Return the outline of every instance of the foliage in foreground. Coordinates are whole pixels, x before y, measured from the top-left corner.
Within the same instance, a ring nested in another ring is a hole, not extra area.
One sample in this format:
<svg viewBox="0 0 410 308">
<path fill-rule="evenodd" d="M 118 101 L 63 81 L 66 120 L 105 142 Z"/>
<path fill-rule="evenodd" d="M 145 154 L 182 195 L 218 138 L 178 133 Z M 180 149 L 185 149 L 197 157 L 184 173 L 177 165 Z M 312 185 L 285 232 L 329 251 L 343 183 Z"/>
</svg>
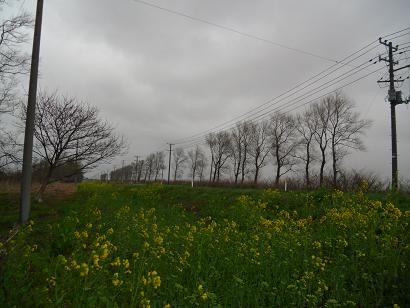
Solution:
<svg viewBox="0 0 410 308">
<path fill-rule="evenodd" d="M 410 305 L 409 285 L 410 236 L 408 230 L 410 212 L 404 212 L 389 202 L 370 200 L 363 192 L 347 195 L 340 191 L 301 193 L 283 193 L 273 190 L 267 190 L 243 194 L 221 207 L 211 203 L 190 212 L 181 202 L 169 202 L 171 196 L 183 195 L 187 188 L 154 185 L 137 187 L 117 187 L 106 184 L 88 184 L 79 185 L 78 202 L 82 207 L 74 207 L 69 215 L 56 222 L 31 222 L 11 241 L 1 247 L 0 301 L 6 305 L 109 306 L 169 307 L 188 306 L 313 306 L 339 307 Z M 297 205 L 289 205 L 296 195 Z"/>
</svg>

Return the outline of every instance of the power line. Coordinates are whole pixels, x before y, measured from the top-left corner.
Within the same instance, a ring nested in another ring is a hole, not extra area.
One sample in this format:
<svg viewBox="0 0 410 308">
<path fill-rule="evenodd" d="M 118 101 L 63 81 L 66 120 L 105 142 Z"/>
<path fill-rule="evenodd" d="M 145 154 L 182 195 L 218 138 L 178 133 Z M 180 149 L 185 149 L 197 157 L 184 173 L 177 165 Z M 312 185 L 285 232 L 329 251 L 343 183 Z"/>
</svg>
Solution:
<svg viewBox="0 0 410 308">
<path fill-rule="evenodd" d="M 309 90 L 303 94 L 298 96 L 295 98 L 291 99 L 288 103 L 296 100 L 298 102 L 309 97 L 326 89 L 362 71 L 375 64 L 374 63 L 368 64 L 368 62 L 370 61 L 366 61 L 359 66 L 344 73 L 318 86 Z M 286 99 L 297 93 L 296 92 L 283 98 L 271 106 L 268 106 L 262 109 L 250 116 L 242 120 L 242 122 L 252 117 L 255 119 L 260 117 L 265 114 L 273 112 L 276 109 L 268 109 L 282 102 Z M 195 140 L 200 138 L 205 134 L 201 134 L 195 138 L 190 138 Z M 193 141 L 188 139 L 188 141 L 178 143 L 180 144 L 187 143 Z M 367 63 L 367 66 L 360 68 Z M 372 62 L 375 58 L 371 59 Z M 229 125 L 228 127 L 225 129 L 229 129 Z M 260 113 L 263 111 L 262 115 Z M 232 124 L 235 125 L 235 123 Z"/>
<path fill-rule="evenodd" d="M 257 107 L 237 117 L 215 127 L 216 128 L 220 127 L 224 124 L 232 122 L 236 119 L 243 117 L 251 113 L 255 114 L 255 110 L 262 108 L 265 105 L 270 103 L 274 100 L 281 97 L 307 83 L 322 75 L 335 67 L 339 65 L 345 66 L 369 52 L 379 46 L 374 46 L 370 49 L 346 63 L 344 62 L 356 54 L 364 50 L 374 44 L 378 40 L 375 40 L 340 61 L 335 61 L 336 63 L 317 74 L 305 81 L 298 84 L 289 90 Z M 204 138 L 196 138 L 192 139 L 192 137 L 203 135 L 203 132 L 187 137 L 173 141 L 179 144 L 185 144 L 189 143 L 194 144 L 199 143 L 194 139 L 202 139 Z M 402 37 L 410 34 L 410 32 L 402 33 L 410 29 L 409 27 L 389 34 L 384 36 L 384 38 L 399 34 L 393 38 L 396 38 Z M 315 81 L 308 84 L 308 85 L 286 97 L 287 98 L 291 96 L 324 78 L 341 68 L 340 67 L 325 75 L 319 78 Z M 381 69 L 378 69 L 349 83 L 344 85 L 338 89 L 343 88 L 368 76 L 375 73 Z M 156 7 L 163 10 L 168 11 L 168 9 L 163 8 L 152 5 L 144 1 L 134 0 L 135 2 L 139 2 L 148 5 Z M 319 99 L 317 98 L 312 100 L 295 108 L 291 109 L 293 110 L 313 101 Z M 349 72 L 347 72 L 337 77 L 326 83 L 325 84 L 337 79 Z M 266 113 L 262 114 L 256 117 L 258 118 L 274 111 L 271 110 Z M 364 63 L 361 64 L 361 65 L 354 67 L 351 71 L 360 68 Z M 323 88 L 313 93 L 314 94 L 321 91 L 326 88 Z M 290 105 L 290 106 L 306 98 L 305 97 Z M 189 140 L 185 142 L 177 142 L 175 141 Z M 328 95 L 336 90 L 334 90 L 324 95 Z M 359 69 L 355 74 L 363 70 L 364 69 Z M 352 74 L 340 80 L 342 80 L 353 75 Z M 323 84 L 314 89 L 323 87 Z M 185 16 L 182 14 L 184 17 L 191 18 L 191 16 Z M 259 112 L 265 110 L 267 108 L 257 111 Z M 172 14 L 173 13 L 180 13 L 178 12 L 174 12 L 170 10 Z M 214 24 L 205 21 L 205 23 Z M 402 45 L 408 44 L 407 42 Z M 312 92 L 311 90 L 306 93 Z M 332 85 L 336 83 L 330 84 Z M 209 131 L 214 129 L 210 129 Z M 372 61 L 373 59 L 369 60 Z"/>
<path fill-rule="evenodd" d="M 179 139 L 174 142 L 181 143 L 182 140 L 188 140 L 194 137 L 202 135 L 205 133 L 224 126 L 229 123 L 234 122 L 238 120 L 243 121 L 252 116 L 262 111 L 266 110 L 272 106 L 276 105 L 285 99 L 290 97 L 314 84 L 323 79 L 327 77 L 340 69 L 341 67 L 335 69 L 327 73 L 314 81 L 310 81 L 324 73 L 330 69 L 335 66 L 331 66 L 318 74 L 299 84 L 295 86 L 281 94 L 250 110 L 230 120 L 224 122 L 212 128 L 200 133 L 185 138 Z M 360 57 L 369 52 L 378 46 L 378 44 L 368 51 L 356 57 L 348 62 L 346 63 L 350 63 Z M 357 66 L 340 76 L 342 76 L 348 73 L 353 70 L 357 69 L 367 63 L 369 62 L 367 61 Z M 299 87 L 307 83 L 309 83 L 301 88 Z M 285 97 L 277 101 L 277 100 L 285 95 Z M 374 60 L 373 58 L 368 61 Z M 330 81 L 335 80 L 334 78 Z M 339 75 L 336 79 L 340 77 Z M 297 89 L 297 91 L 293 91 Z"/>
<path fill-rule="evenodd" d="M 164 11 L 168 13 L 176 15 L 198 22 L 213 26 L 222 29 L 226 31 L 232 32 L 245 37 L 260 41 L 279 47 L 299 53 L 324 60 L 330 62 L 339 63 L 339 61 L 301 49 L 288 46 L 284 44 L 277 42 L 258 36 L 245 32 L 237 30 L 233 28 L 219 24 L 200 18 L 196 17 L 174 10 L 167 8 L 148 2 L 140 0 L 132 0 L 135 2 L 151 7 Z"/>
<path fill-rule="evenodd" d="M 334 68 L 340 64 L 334 64 L 315 75 L 304 81 L 299 83 L 290 89 L 279 95 L 254 108 L 253 108 L 242 114 L 231 119 L 206 130 L 187 137 L 182 138 L 174 140 L 173 142 L 177 143 L 194 138 L 203 134 L 224 126 L 229 123 L 234 122 L 242 118 L 241 122 L 242 121 L 247 118 L 247 115 L 254 113 L 259 109 L 265 110 L 264 106 L 268 105 L 272 105 L 273 102 L 289 93 L 296 91 L 286 97 L 288 97 L 297 93 L 311 85 L 321 80 L 342 68 L 342 67 Z M 368 44 L 357 51 L 342 59 L 339 63 L 344 63 L 349 64 L 369 52 L 380 46 L 378 45 L 374 46 L 365 52 L 346 62 L 345 61 L 360 52 L 367 49 L 372 45 L 378 42 L 378 40 L 374 40 L 374 41 Z M 409 29 L 407 28 L 384 36 L 385 38 L 405 31 Z M 401 37 L 410 34 L 410 32 L 399 35 L 395 37 Z M 304 85 L 305 87 L 299 88 Z M 319 78 L 317 77 L 322 76 Z M 306 85 L 304 84 L 309 83 Z"/>
<path fill-rule="evenodd" d="M 308 104 L 318 100 L 328 95 L 340 90 L 369 76 L 378 72 L 383 69 L 385 67 L 381 67 L 368 73 L 367 74 L 356 79 L 326 93 L 312 99 L 289 110 L 285 111 L 287 113 L 295 110 Z M 255 120 L 261 121 L 269 117 L 272 112 L 277 111 L 282 111 L 286 108 L 294 105 L 299 102 L 303 100 L 303 99 L 296 101 L 291 104 L 287 106 L 282 106 L 282 108 L 277 108 L 269 112 L 263 114 L 256 118 L 251 120 L 250 122 L 255 122 Z M 184 146 L 181 147 L 186 148 L 205 143 L 204 142 L 206 137 L 202 137 L 196 141 L 189 143 Z"/>
</svg>

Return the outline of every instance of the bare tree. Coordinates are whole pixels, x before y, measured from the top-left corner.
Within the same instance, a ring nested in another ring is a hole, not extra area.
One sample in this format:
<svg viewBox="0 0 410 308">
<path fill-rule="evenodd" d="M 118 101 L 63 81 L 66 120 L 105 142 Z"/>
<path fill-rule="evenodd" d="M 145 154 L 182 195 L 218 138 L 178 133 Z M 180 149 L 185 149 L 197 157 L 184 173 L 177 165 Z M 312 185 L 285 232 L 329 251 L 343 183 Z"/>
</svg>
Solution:
<svg viewBox="0 0 410 308">
<path fill-rule="evenodd" d="M 61 96 L 55 93 L 49 95 L 43 92 L 39 94 L 37 102 L 34 137 L 35 137 L 35 143 L 34 152 L 40 157 L 46 161 L 48 165 L 47 173 L 43 180 L 41 187 L 37 195 L 40 201 L 44 192 L 55 169 L 66 164 L 75 162 L 79 164 L 80 168 L 76 172 L 89 169 L 102 162 L 108 162 L 113 158 L 125 152 L 126 146 L 124 140 L 115 134 L 114 129 L 111 124 L 99 118 L 98 109 L 89 105 L 79 102 L 74 98 L 69 98 Z M 24 124 L 25 115 L 22 118 Z"/>
<path fill-rule="evenodd" d="M 136 179 L 137 182 L 140 182 L 143 174 L 143 169 L 145 161 L 143 160 L 139 160 L 139 161 L 135 163 L 135 167 Z"/>
<path fill-rule="evenodd" d="M 16 141 L 17 137 L 11 132 L 3 131 L 3 133 L 0 129 L 0 170 L 4 169 L 6 167 L 19 162 L 19 152 L 20 148 L 18 145 Z"/>
<path fill-rule="evenodd" d="M 340 93 L 336 93 L 328 97 L 328 100 L 325 101 L 326 107 L 329 111 L 329 123 L 328 128 L 330 135 L 333 178 L 333 186 L 337 186 L 337 174 L 340 161 L 353 150 L 359 150 L 361 151 L 365 149 L 364 144 L 360 138 L 371 125 L 371 120 L 360 119 L 360 114 L 354 110 L 354 104 Z"/>
<path fill-rule="evenodd" d="M 120 167 L 122 168 L 114 169 L 116 170 L 110 172 L 110 175 L 111 179 L 115 181 L 128 182 L 132 180 L 133 171 L 134 169 L 134 165 L 132 164 L 128 165 L 127 165 Z M 53 176 L 54 174 L 56 172 L 53 172 Z"/>
<path fill-rule="evenodd" d="M 201 182 L 203 181 L 203 177 L 204 171 L 207 166 L 207 160 L 205 154 L 201 148 L 198 149 L 200 149 L 200 153 L 197 165 L 197 176 L 199 177 L 199 181 Z"/>
<path fill-rule="evenodd" d="M 251 126 L 250 122 L 242 122 L 238 123 L 231 133 L 231 156 L 230 154 L 233 165 L 234 179 L 237 184 L 239 175 L 241 174 L 241 181 L 243 184 L 245 176 L 247 172 L 247 167 L 249 160 L 248 156 L 250 139 L 251 137 Z"/>
<path fill-rule="evenodd" d="M 313 116 L 315 123 L 316 131 L 314 135 L 314 138 L 319 148 L 321 157 L 320 160 L 319 185 L 322 186 L 324 181 L 324 170 L 326 163 L 326 158 L 327 150 L 330 138 L 329 135 L 329 129 L 330 109 L 328 108 L 330 105 L 330 97 L 326 97 L 320 102 L 314 103 L 312 106 L 313 112 Z"/>
<path fill-rule="evenodd" d="M 27 14 L 23 13 L 16 16 L 8 17 L 1 15 L 0 20 L 0 116 L 13 113 L 17 102 L 17 94 L 18 76 L 28 72 L 29 62 L 30 58 L 28 54 L 24 53 L 24 47 L 28 40 L 26 29 L 32 26 L 32 18 Z M 0 125 L 0 169 L 17 162 L 20 150 L 16 143 L 17 135 L 4 127 Z M 8 2 L 4 0 L 0 2 L 0 11 L 4 10 L 3 6 Z"/>
<path fill-rule="evenodd" d="M 215 134 L 212 133 L 207 136 L 206 141 L 210 147 L 212 159 L 213 169 L 213 174 L 212 181 L 219 182 L 222 171 L 231 153 L 230 148 L 230 142 L 231 144 L 229 133 L 225 131 L 222 131 Z"/>
<path fill-rule="evenodd" d="M 210 133 L 206 138 L 206 142 L 209 147 L 211 158 L 210 166 L 209 181 L 210 183 L 212 180 L 213 170 L 214 162 L 215 164 L 216 150 L 216 139 L 214 134 Z"/>
<path fill-rule="evenodd" d="M 183 148 L 179 147 L 174 150 L 172 154 L 174 163 L 174 181 L 176 181 L 176 179 L 181 177 L 183 175 L 183 171 L 184 165 L 187 160 L 187 156 L 186 156 Z"/>
<path fill-rule="evenodd" d="M 165 162 L 165 157 L 164 152 L 156 152 L 154 155 L 154 178 L 155 182 L 157 180 L 160 173 L 161 172 L 166 169 Z M 163 176 L 163 173 L 162 174 Z"/>
<path fill-rule="evenodd" d="M 28 72 L 30 57 L 27 53 L 24 53 L 24 45 L 28 42 L 28 37 L 26 32 L 27 28 L 32 26 L 33 21 L 29 14 L 25 13 L 7 18 L 0 18 L 0 113 L 11 112 L 16 103 L 16 94 L 17 76 Z M 2 1 L 0 4 L 0 10 L 2 7 L 6 1 Z"/>
<path fill-rule="evenodd" d="M 201 148 L 198 145 L 194 150 L 190 150 L 188 153 L 188 159 L 190 171 L 190 175 L 193 183 L 195 181 L 195 177 L 198 176 L 201 181 L 205 165 L 205 155 Z"/>
<path fill-rule="evenodd" d="M 241 183 L 244 183 L 245 178 L 246 174 L 248 174 L 249 170 L 248 166 L 250 162 L 249 157 L 249 148 L 252 136 L 252 132 L 253 126 L 252 122 L 248 121 L 247 122 L 243 122 L 242 124 L 243 140 L 242 138 L 243 145 L 242 147 L 243 151 L 241 167 Z"/>
<path fill-rule="evenodd" d="M 261 169 L 266 165 L 267 161 L 267 157 L 270 151 L 270 147 L 268 143 L 269 141 L 269 125 L 268 121 L 263 121 L 252 125 L 251 132 L 251 137 L 249 147 L 249 155 L 251 156 L 254 169 L 254 183 L 257 183 L 260 172 Z"/>
<path fill-rule="evenodd" d="M 280 177 L 291 171 L 296 162 L 295 157 L 295 153 L 298 145 L 297 141 L 296 128 L 294 117 L 285 113 L 275 112 L 271 117 L 269 125 L 270 125 L 270 138 L 271 152 L 274 159 L 274 163 L 277 167 L 276 172 L 275 184 L 278 185 Z"/>
<path fill-rule="evenodd" d="M 242 136 L 240 127 L 237 127 L 241 124 L 237 124 L 236 128 L 234 128 L 230 135 L 230 137 L 231 141 L 229 151 L 230 149 L 230 155 L 233 167 L 234 179 L 235 184 L 237 183 L 239 174 L 241 169 L 242 157 L 242 140 L 243 136 Z"/>
<path fill-rule="evenodd" d="M 155 162 L 155 154 L 151 153 L 146 157 L 144 165 L 144 181 L 150 181 L 151 179 L 152 174 L 154 170 Z"/>
<path fill-rule="evenodd" d="M 296 128 L 298 132 L 299 136 L 299 141 L 301 153 L 298 157 L 304 162 L 305 176 L 305 183 L 307 187 L 310 187 L 310 164 L 314 161 L 315 157 L 314 152 L 314 138 L 317 131 L 318 123 L 315 119 L 315 113 L 312 106 L 300 114 L 298 114 L 296 118 Z"/>
</svg>

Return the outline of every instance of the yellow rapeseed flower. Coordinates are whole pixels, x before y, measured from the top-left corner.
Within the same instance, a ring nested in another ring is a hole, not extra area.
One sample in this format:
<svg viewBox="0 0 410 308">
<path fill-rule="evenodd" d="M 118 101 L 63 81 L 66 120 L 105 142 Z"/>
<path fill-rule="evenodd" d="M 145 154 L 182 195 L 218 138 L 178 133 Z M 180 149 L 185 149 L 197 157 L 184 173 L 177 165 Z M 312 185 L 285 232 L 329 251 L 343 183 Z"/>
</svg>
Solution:
<svg viewBox="0 0 410 308">
<path fill-rule="evenodd" d="M 118 286 L 122 285 L 123 281 L 122 282 L 119 278 L 119 274 L 118 273 L 114 273 L 112 281 L 112 283 L 114 286 Z"/>
<path fill-rule="evenodd" d="M 123 265 L 125 269 L 128 269 L 130 265 L 129 262 L 129 260 L 128 259 L 124 259 L 123 261 Z"/>
<path fill-rule="evenodd" d="M 314 241 L 312 244 L 313 248 L 316 249 L 320 249 L 321 248 L 321 244 L 320 241 Z"/>
<path fill-rule="evenodd" d="M 155 289 L 159 287 L 160 287 L 161 283 L 161 281 L 160 276 L 155 276 L 152 280 L 152 284 Z"/>
<path fill-rule="evenodd" d="M 109 254 L 109 250 L 106 248 L 104 248 L 101 253 L 100 255 L 100 259 L 103 260 L 107 258 Z"/>
<path fill-rule="evenodd" d="M 118 257 L 116 257 L 114 261 L 109 264 L 114 267 L 118 267 L 121 266 L 121 259 Z"/>
<path fill-rule="evenodd" d="M 156 238 L 155 236 L 155 243 L 158 245 L 162 245 L 163 241 L 163 238 L 161 236 L 157 236 Z"/>
<path fill-rule="evenodd" d="M 55 287 L 56 283 L 56 278 L 54 276 L 50 276 L 52 277 L 46 279 L 46 280 L 49 284 L 51 287 Z"/>
<path fill-rule="evenodd" d="M 86 263 L 82 263 L 80 267 L 80 276 L 82 276 L 83 277 L 88 275 L 89 269 L 88 265 Z"/>
</svg>

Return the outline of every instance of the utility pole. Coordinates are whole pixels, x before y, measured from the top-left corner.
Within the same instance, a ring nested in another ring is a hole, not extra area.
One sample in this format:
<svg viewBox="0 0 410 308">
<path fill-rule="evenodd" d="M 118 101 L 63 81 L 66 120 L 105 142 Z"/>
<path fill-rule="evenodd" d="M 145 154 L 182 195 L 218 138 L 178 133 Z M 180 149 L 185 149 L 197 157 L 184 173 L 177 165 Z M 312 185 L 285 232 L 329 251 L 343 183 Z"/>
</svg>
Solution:
<svg viewBox="0 0 410 308">
<path fill-rule="evenodd" d="M 37 2 L 35 26 L 34 32 L 32 54 L 29 88 L 26 116 L 26 121 L 24 142 L 23 159 L 20 202 L 20 223 L 25 224 L 29 218 L 30 208 L 32 173 L 33 138 L 37 91 L 38 71 L 41 35 L 43 5 L 43 0 L 38 0 Z"/>
<path fill-rule="evenodd" d="M 139 155 L 135 155 L 136 160 L 135 165 L 135 182 L 139 181 L 138 180 L 138 170 L 139 166 L 138 168 L 139 159 Z"/>
<path fill-rule="evenodd" d="M 389 80 L 378 80 L 378 83 L 389 83 L 388 99 L 390 103 L 391 113 L 391 128 L 392 150 L 392 190 L 398 190 L 398 168 L 397 145 L 396 122 L 396 116 L 395 107 L 400 104 L 409 102 L 409 99 L 403 101 L 401 91 L 396 91 L 394 85 L 395 82 L 402 82 L 406 79 L 394 79 L 394 72 L 401 70 L 405 68 L 410 67 L 410 65 L 407 65 L 400 68 L 394 69 L 394 65 L 396 65 L 399 63 L 394 61 L 393 53 L 398 50 L 398 46 L 393 46 L 392 42 L 383 41 L 379 37 L 379 43 L 387 47 L 388 47 L 388 58 L 383 58 L 379 56 L 379 61 L 384 61 L 388 63 L 389 67 Z"/>
<path fill-rule="evenodd" d="M 169 151 L 169 159 L 168 174 L 168 185 L 170 182 L 170 173 L 171 167 L 170 169 L 171 165 L 171 159 L 172 145 L 175 145 L 171 143 L 169 143 L 169 147 L 170 147 L 168 151 Z"/>
</svg>

